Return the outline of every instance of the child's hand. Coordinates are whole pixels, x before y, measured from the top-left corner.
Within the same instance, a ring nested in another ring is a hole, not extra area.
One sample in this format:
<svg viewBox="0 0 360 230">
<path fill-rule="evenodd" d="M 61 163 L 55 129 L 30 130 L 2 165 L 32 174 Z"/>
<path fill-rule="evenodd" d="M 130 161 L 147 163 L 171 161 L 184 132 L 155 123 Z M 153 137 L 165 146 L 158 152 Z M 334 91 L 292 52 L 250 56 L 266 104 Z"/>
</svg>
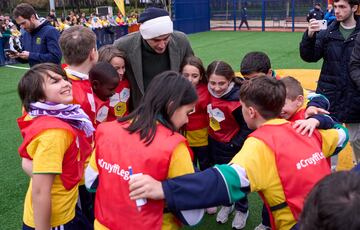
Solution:
<svg viewBox="0 0 360 230">
<path fill-rule="evenodd" d="M 302 120 L 298 120 L 294 122 L 293 128 L 296 129 L 296 132 L 302 134 L 300 135 L 305 135 L 308 131 L 308 136 L 311 137 L 314 130 L 318 127 L 320 123 L 317 119 L 313 118 L 308 118 L 310 119 Z"/>
<path fill-rule="evenodd" d="M 327 110 L 313 106 L 310 106 L 306 109 L 305 114 L 305 118 L 307 118 L 313 115 L 320 114 L 329 114 L 329 112 Z"/>
<path fill-rule="evenodd" d="M 129 184 L 130 195 L 130 199 L 133 200 L 144 198 L 148 198 L 150 199 L 157 200 L 164 199 L 165 197 L 162 187 L 162 186 L 161 182 L 156 180 L 150 176 L 148 175 L 140 175 L 130 179 Z"/>
</svg>

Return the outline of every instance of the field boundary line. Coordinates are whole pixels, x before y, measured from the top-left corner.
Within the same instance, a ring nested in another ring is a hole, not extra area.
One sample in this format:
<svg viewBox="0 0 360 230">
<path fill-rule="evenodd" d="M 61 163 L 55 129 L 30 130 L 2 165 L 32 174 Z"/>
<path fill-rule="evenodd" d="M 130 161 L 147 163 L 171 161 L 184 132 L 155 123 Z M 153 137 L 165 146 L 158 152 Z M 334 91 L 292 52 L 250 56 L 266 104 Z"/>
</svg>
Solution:
<svg viewBox="0 0 360 230">
<path fill-rule="evenodd" d="M 13 68 L 18 69 L 28 70 L 31 68 L 27 67 L 23 67 L 10 65 L 5 65 L 5 67 Z"/>
</svg>

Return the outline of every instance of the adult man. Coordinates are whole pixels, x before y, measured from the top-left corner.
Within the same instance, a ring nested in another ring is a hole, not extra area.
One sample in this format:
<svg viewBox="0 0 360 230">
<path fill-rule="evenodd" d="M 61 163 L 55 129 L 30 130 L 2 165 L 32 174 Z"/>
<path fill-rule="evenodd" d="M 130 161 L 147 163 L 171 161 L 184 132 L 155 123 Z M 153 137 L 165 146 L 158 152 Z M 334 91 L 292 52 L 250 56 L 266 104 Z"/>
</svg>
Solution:
<svg viewBox="0 0 360 230">
<path fill-rule="evenodd" d="M 307 20 L 309 23 L 310 19 L 322 20 L 324 18 L 324 14 L 321 8 L 321 4 L 319 3 L 317 3 L 315 4 L 313 9 L 311 9 L 307 15 Z"/>
<path fill-rule="evenodd" d="M 360 116 L 360 91 L 355 88 L 353 83 L 350 78 L 349 67 L 349 63 L 352 51 L 355 44 L 355 39 L 360 30 L 360 21 L 353 16 L 358 8 L 359 0 L 335 0 L 334 5 L 336 20 L 325 30 L 319 32 L 320 28 L 318 22 L 314 19 L 310 20 L 308 29 L 304 34 L 303 38 L 300 44 L 300 55 L 303 60 L 309 62 L 316 62 L 322 58 L 324 59 L 316 92 L 324 95 L 330 100 L 330 112 L 338 121 L 346 123 L 350 133 L 350 141 L 352 145 L 356 161 L 360 162 L 360 135 L 355 135 L 351 127 L 354 126 L 359 130 Z"/>
<path fill-rule="evenodd" d="M 114 46 L 126 53 L 127 57 L 127 61 L 126 74 L 130 82 L 131 89 L 132 109 L 137 107 L 148 85 L 154 76 L 166 70 L 170 70 L 179 71 L 180 65 L 185 58 L 193 54 L 193 52 L 189 42 L 185 34 L 177 31 L 173 31 L 173 24 L 168 14 L 165 10 L 157 8 L 148 8 L 140 15 L 139 22 L 141 23 L 139 32 L 132 33 L 120 38 L 114 42 Z"/>
<path fill-rule="evenodd" d="M 62 56 L 58 41 L 60 34 L 54 27 L 50 25 L 48 21 L 44 19 L 39 19 L 34 8 L 30 5 L 26 3 L 22 3 L 17 5 L 13 12 L 13 14 L 17 24 L 21 26 L 21 28 L 25 30 L 21 38 L 22 45 L 23 47 L 23 51 L 9 56 L 12 58 L 18 58 L 18 60 L 22 62 L 27 61 L 29 62 L 30 67 L 36 64 L 47 62 L 55 63 L 56 64 L 60 64 Z"/>
</svg>

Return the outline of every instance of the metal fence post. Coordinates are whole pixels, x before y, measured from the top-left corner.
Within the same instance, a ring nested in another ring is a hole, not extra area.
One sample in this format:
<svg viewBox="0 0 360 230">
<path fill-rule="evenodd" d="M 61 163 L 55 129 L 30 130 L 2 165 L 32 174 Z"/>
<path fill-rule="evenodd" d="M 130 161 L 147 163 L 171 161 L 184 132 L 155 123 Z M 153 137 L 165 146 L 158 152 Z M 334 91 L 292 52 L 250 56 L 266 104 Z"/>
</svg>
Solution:
<svg viewBox="0 0 360 230">
<path fill-rule="evenodd" d="M 291 5 L 292 3 L 292 32 L 296 31 L 295 30 L 295 0 L 292 0 Z"/>
<path fill-rule="evenodd" d="M 266 12 L 266 7 L 265 9 L 266 5 L 265 7 L 266 1 L 264 0 L 262 0 L 262 31 L 265 31 L 265 26 Z"/>
<path fill-rule="evenodd" d="M 238 1 L 234 0 L 233 1 L 233 17 L 234 25 L 233 28 L 235 32 L 236 30 L 236 9 L 237 11 L 236 2 Z"/>
</svg>

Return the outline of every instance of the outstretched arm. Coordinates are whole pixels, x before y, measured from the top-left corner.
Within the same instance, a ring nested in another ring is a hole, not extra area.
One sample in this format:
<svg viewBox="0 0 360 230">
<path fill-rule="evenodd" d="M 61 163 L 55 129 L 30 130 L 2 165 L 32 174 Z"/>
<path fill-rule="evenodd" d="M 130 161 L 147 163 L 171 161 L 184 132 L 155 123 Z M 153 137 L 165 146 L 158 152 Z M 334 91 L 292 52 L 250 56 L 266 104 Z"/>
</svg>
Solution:
<svg viewBox="0 0 360 230">
<path fill-rule="evenodd" d="M 204 171 L 167 180 L 161 183 L 152 179 L 149 176 L 137 177 L 130 180 L 130 195 L 131 199 L 147 198 L 156 199 L 161 199 L 165 198 L 168 206 L 169 210 L 187 210 L 211 207 L 223 204 L 229 204 L 244 197 L 245 193 L 249 191 L 249 183 L 244 169 L 237 165 L 233 164 L 234 165 L 217 165 Z"/>
</svg>

